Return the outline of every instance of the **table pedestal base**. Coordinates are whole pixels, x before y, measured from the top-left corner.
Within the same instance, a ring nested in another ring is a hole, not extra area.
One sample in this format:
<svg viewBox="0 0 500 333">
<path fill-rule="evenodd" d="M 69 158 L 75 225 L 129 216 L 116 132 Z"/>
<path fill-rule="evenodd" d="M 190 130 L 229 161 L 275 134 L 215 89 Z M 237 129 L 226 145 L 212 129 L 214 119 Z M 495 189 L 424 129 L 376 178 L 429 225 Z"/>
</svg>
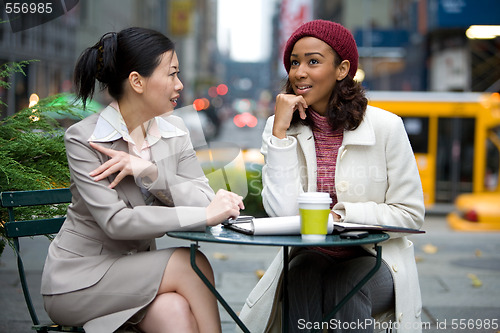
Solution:
<svg viewBox="0 0 500 333">
<path fill-rule="evenodd" d="M 202 272 L 196 264 L 196 252 L 198 248 L 198 242 L 191 244 L 190 251 L 190 259 L 192 268 L 217 299 L 243 332 L 250 333 L 248 329 L 238 316 L 211 283 Z M 380 268 L 382 261 L 382 250 L 380 245 L 375 244 L 376 256 L 376 262 L 374 266 L 361 280 L 334 308 L 328 315 L 323 318 L 323 322 L 329 322 L 340 309 L 343 306 L 353 297 Z M 283 258 L 284 262 L 283 275 L 283 291 L 282 328 L 282 332 L 288 333 L 288 293 L 287 289 L 288 279 L 288 246 L 283 246 Z M 318 330 L 319 333 L 322 330 Z"/>
<path fill-rule="evenodd" d="M 190 247 L 190 259 L 192 268 L 221 304 L 228 313 L 243 332 L 247 333 L 251 333 L 238 316 L 224 299 L 202 272 L 196 264 L 196 252 L 198 248 L 198 243 L 192 243 Z"/>
</svg>

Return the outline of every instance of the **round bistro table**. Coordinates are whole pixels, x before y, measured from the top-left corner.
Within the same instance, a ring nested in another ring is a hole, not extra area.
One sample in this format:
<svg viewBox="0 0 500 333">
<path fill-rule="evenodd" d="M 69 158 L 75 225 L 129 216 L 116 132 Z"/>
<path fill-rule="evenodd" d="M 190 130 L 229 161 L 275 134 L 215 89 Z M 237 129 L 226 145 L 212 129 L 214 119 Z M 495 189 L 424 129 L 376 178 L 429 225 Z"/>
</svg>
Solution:
<svg viewBox="0 0 500 333">
<path fill-rule="evenodd" d="M 192 241 L 190 249 L 190 259 L 192 268 L 214 295 L 243 332 L 251 333 L 234 311 L 196 265 L 195 257 L 199 242 L 206 242 L 226 244 L 264 246 L 279 246 L 283 247 L 283 282 L 282 287 L 283 292 L 282 313 L 282 332 L 288 332 L 288 301 L 287 284 L 288 262 L 289 246 L 301 247 L 310 246 L 320 246 L 324 247 L 331 246 L 356 246 L 368 244 L 374 244 L 374 248 L 376 252 L 376 262 L 374 266 L 363 278 L 334 308 L 328 315 L 323 318 L 324 322 L 330 320 L 341 307 L 377 272 L 381 265 L 382 248 L 379 243 L 389 239 L 389 235 L 383 232 L 371 233 L 364 238 L 358 239 L 347 239 L 341 238 L 339 234 L 333 234 L 327 235 L 325 239 L 320 241 L 303 241 L 300 235 L 270 235 L 266 236 L 262 235 L 257 236 L 244 234 L 221 226 L 215 227 L 207 227 L 205 232 L 185 231 L 179 231 L 167 232 L 168 236 Z"/>
</svg>

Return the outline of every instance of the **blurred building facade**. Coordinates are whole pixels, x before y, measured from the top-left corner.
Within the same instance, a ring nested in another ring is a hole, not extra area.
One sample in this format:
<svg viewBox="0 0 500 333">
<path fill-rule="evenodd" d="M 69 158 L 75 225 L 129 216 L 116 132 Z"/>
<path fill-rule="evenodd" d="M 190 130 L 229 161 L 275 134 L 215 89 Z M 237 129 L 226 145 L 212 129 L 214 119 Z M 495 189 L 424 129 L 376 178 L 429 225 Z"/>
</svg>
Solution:
<svg viewBox="0 0 500 333">
<path fill-rule="evenodd" d="M 12 76 L 9 80 L 12 89 L 0 89 L 0 99 L 7 104 L 7 108 L 1 108 L 0 119 L 28 106 L 29 96 L 34 92 L 42 98 L 59 93 L 72 91 L 72 80 L 74 66 L 79 56 L 84 49 L 91 46 L 104 34 L 111 31 L 118 31 L 129 26 L 139 26 L 154 29 L 166 34 L 176 43 L 176 51 L 181 62 L 181 78 L 185 86 L 181 103 L 191 103 L 198 92 L 213 82 L 219 82 L 216 72 L 224 72 L 216 66 L 216 23 L 217 0 L 80 0 L 77 5 L 62 16 L 40 25 L 17 32 L 12 31 L 4 9 L 0 16 L 0 64 L 34 59 L 38 61 L 32 63 L 25 68 L 25 75 L 19 73 Z M 105 92 L 96 92 L 95 98 L 102 103 L 108 102 L 109 98 Z"/>
<path fill-rule="evenodd" d="M 101 36 L 108 32 L 117 32 L 128 27 L 138 26 L 157 30 L 165 33 L 166 27 L 166 1 L 148 0 L 107 0 L 103 1 L 95 0 L 88 0 L 84 1 L 80 1 L 77 9 L 79 17 L 79 27 L 75 36 L 76 41 L 73 67 L 79 55 L 87 48 L 95 44 Z M 96 91 L 95 99 L 104 104 L 109 102 L 110 98 L 105 91 Z"/>
<path fill-rule="evenodd" d="M 340 22 L 352 31 L 358 44 L 360 56 L 360 67 L 365 73 L 364 85 L 370 90 L 446 91 L 500 91 L 500 38 L 486 39 L 471 39 L 466 36 L 467 29 L 472 25 L 500 25 L 500 2 L 492 0 L 314 0 L 315 18 L 322 18 Z"/>
<path fill-rule="evenodd" d="M 25 67 L 25 75 L 18 73 L 12 76 L 9 81 L 11 89 L 0 89 L 0 99 L 8 104 L 8 108 L 0 107 L 1 112 L 0 118 L 13 114 L 18 110 L 29 105 L 28 99 L 30 94 L 35 92 L 41 96 L 46 96 L 69 90 L 71 75 L 74 64 L 74 60 L 76 43 L 75 38 L 79 25 L 79 16 L 76 8 L 69 11 L 65 15 L 44 24 L 25 30 L 13 33 L 4 9 L 0 14 L 0 65 L 9 62 L 17 62 L 25 60 L 38 60 Z"/>
<path fill-rule="evenodd" d="M 166 32 L 176 43 L 176 50 L 179 56 L 181 71 L 181 78 L 185 86 L 184 90 L 181 97 L 183 106 L 192 103 L 196 98 L 203 97 L 207 94 L 210 87 L 222 83 L 221 75 L 224 71 L 218 58 L 217 41 L 217 0 L 168 0 L 168 15 L 166 20 L 168 27 Z"/>
<path fill-rule="evenodd" d="M 263 92 L 275 95 L 282 87 L 286 74 L 283 69 L 281 44 L 291 26 L 301 20 L 320 18 L 340 22 L 354 33 L 360 52 L 360 67 L 365 73 L 364 85 L 370 90 L 453 91 L 498 91 L 500 87 L 500 39 L 474 40 L 466 38 L 465 30 L 472 24 L 500 24 L 500 2 L 496 0 L 272 0 L 269 8 L 273 13 L 272 46 L 268 60 L 257 63 L 239 63 L 232 60 L 229 55 L 220 53 L 217 46 L 218 0 L 82 0 L 63 16 L 36 27 L 15 33 L 11 32 L 4 10 L 0 16 L 0 63 L 32 59 L 40 60 L 26 67 L 26 76 L 17 73 L 10 81 L 13 88 L 0 91 L 0 98 L 10 106 L 2 111 L 2 116 L 9 115 L 27 105 L 30 93 L 37 93 L 41 98 L 60 92 L 71 91 L 73 67 L 80 53 L 95 42 L 102 34 L 129 26 L 141 26 L 156 29 L 166 34 L 174 40 L 181 64 L 181 78 L 185 86 L 180 105 L 189 105 L 197 98 L 206 97 L 210 88 L 221 83 L 227 84 L 229 91 L 226 100 L 245 98 L 258 99 Z M 108 100 L 105 94 L 97 94 L 97 100 L 104 102 Z"/>
</svg>

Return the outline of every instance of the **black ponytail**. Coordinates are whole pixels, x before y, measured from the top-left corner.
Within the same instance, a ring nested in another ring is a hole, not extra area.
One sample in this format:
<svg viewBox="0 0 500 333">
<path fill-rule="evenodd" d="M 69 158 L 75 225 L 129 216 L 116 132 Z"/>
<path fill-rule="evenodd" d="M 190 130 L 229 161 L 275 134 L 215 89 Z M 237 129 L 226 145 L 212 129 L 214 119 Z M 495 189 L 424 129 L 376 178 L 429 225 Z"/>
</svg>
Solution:
<svg viewBox="0 0 500 333">
<path fill-rule="evenodd" d="M 74 76 L 77 97 L 86 105 L 88 99 L 92 99 L 95 89 L 96 81 L 98 81 L 101 89 L 107 88 L 110 95 L 117 100 L 123 96 L 123 83 L 132 71 L 136 71 L 144 77 L 149 77 L 161 61 L 161 55 L 175 49 L 172 41 L 162 34 L 153 30 L 141 28 L 128 28 L 117 33 L 111 32 L 103 35 L 95 45 L 85 50 L 81 55 L 75 67 Z"/>
</svg>

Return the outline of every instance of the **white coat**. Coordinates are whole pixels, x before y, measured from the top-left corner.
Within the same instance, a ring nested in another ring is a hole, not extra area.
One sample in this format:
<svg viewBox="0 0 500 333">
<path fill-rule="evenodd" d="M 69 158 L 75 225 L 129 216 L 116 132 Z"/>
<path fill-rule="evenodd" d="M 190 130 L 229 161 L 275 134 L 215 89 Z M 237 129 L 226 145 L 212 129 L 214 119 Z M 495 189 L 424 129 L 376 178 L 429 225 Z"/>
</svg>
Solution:
<svg viewBox="0 0 500 333">
<path fill-rule="evenodd" d="M 399 117 L 391 113 L 368 105 L 364 118 L 359 127 L 352 131 L 344 131 L 343 141 L 338 153 L 336 165 L 335 181 L 338 201 L 333 210 L 342 217 L 343 222 L 352 222 L 370 224 L 381 224 L 418 229 L 423 225 L 424 215 L 423 193 L 416 163 L 403 123 Z M 263 168 L 263 189 L 262 196 L 265 209 L 270 216 L 289 216 L 298 214 L 297 198 L 300 193 L 316 191 L 316 157 L 313 133 L 309 127 L 302 125 L 294 125 L 286 132 L 290 143 L 281 147 L 271 144 L 272 129 L 274 116 L 268 119 L 263 135 L 262 152 L 267 162 Z M 403 234 L 392 234 L 390 239 L 382 244 L 382 258 L 391 271 L 394 283 L 395 297 L 395 328 L 400 332 L 421 332 L 421 297 L 413 245 Z M 273 262 L 247 299 L 240 316 L 252 333 L 278 331 L 281 325 L 280 320 L 275 320 L 279 314 L 279 294 L 276 290 L 280 284 L 283 256 L 281 250 Z M 367 251 L 374 254 L 373 246 L 364 246 Z"/>
</svg>

